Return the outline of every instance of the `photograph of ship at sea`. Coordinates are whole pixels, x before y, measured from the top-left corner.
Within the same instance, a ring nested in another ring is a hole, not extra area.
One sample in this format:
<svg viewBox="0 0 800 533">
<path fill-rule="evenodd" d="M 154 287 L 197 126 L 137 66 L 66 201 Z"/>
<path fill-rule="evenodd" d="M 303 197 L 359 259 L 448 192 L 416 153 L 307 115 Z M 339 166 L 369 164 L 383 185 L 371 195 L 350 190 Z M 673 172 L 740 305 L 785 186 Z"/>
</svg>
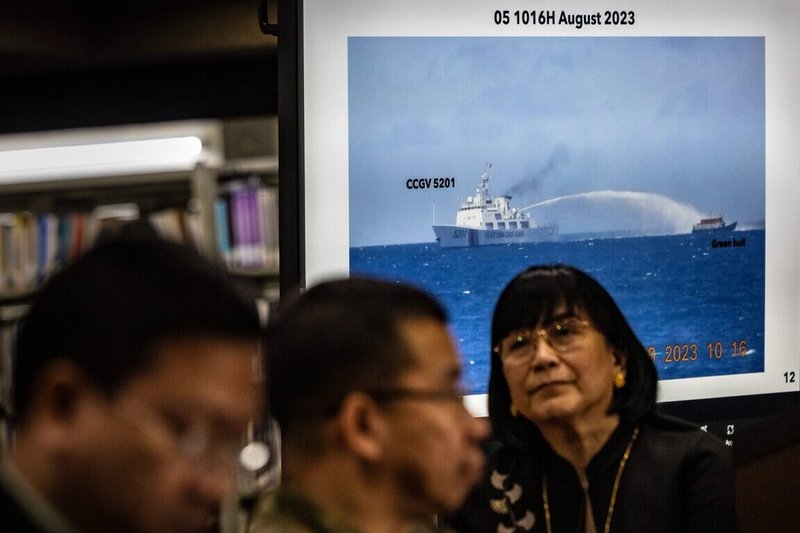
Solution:
<svg viewBox="0 0 800 533">
<path fill-rule="evenodd" d="M 408 37 L 349 37 L 348 42 L 348 131 L 350 272 L 408 281 L 428 289 L 446 304 L 465 364 L 465 385 L 469 393 L 485 393 L 489 360 L 489 331 L 492 308 L 501 288 L 518 272 L 531 264 L 565 262 L 586 270 L 608 288 L 652 355 L 662 380 L 764 372 L 765 262 L 765 110 L 764 39 L 760 37 L 527 37 L 505 38 Z"/>
</svg>

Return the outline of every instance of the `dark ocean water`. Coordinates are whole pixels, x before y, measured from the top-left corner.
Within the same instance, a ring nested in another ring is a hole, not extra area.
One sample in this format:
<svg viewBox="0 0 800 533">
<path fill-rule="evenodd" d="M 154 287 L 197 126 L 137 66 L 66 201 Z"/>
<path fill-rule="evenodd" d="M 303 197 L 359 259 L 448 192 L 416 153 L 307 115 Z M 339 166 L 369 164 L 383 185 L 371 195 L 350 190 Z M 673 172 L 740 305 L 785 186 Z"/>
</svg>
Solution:
<svg viewBox="0 0 800 533">
<path fill-rule="evenodd" d="M 465 367 L 464 384 L 469 393 L 486 393 L 489 367 L 489 333 L 492 310 L 500 291 L 515 274 L 533 264 L 561 262 L 581 268 L 597 279 L 613 296 L 642 342 L 654 355 L 660 379 L 669 379 L 760 372 L 764 369 L 765 230 L 755 230 L 713 235 L 677 235 L 585 240 L 517 245 L 442 249 L 435 243 L 350 248 L 350 271 L 410 282 L 429 290 L 446 306 L 451 316 L 453 333 L 458 341 Z M 712 247 L 712 239 L 719 241 L 734 239 L 745 246 Z"/>
</svg>

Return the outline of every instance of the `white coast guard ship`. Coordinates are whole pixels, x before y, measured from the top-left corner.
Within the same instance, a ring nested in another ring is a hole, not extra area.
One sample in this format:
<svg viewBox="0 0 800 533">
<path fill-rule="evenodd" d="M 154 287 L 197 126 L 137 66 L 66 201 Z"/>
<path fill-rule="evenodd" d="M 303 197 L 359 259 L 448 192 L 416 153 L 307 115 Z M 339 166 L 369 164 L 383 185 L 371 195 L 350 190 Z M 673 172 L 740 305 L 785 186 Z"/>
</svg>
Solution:
<svg viewBox="0 0 800 533">
<path fill-rule="evenodd" d="M 456 223 L 448 225 L 433 225 L 436 241 L 443 247 L 461 247 L 542 242 L 556 240 L 558 233 L 557 225 L 537 225 L 530 215 L 510 206 L 511 196 L 491 197 L 488 189 L 490 178 L 491 163 L 487 165 L 481 176 L 474 196 L 470 196 L 461 203 L 456 215 Z"/>
</svg>

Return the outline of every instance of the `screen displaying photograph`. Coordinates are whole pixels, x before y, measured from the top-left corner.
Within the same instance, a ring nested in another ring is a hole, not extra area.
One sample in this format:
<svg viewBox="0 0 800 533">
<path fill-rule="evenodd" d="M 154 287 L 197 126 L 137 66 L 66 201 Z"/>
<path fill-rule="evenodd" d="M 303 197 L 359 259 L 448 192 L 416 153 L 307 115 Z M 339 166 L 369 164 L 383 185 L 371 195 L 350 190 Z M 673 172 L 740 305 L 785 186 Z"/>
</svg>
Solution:
<svg viewBox="0 0 800 533">
<path fill-rule="evenodd" d="M 612 293 L 653 358 L 662 380 L 764 371 L 765 150 L 764 39 L 759 37 L 657 38 L 552 37 L 486 38 L 351 37 L 348 42 L 350 272 L 407 280 L 422 286 L 446 303 L 464 360 L 468 393 L 486 393 L 490 350 L 489 329 L 493 305 L 504 285 L 519 271 L 533 264 L 564 262 L 587 270 Z"/>
<path fill-rule="evenodd" d="M 800 120 L 799 5 L 791 0 L 678 2 L 639 1 L 635 6 L 588 1 L 488 4 L 481 0 L 400 1 L 302 0 L 301 49 L 303 282 L 308 286 L 331 277 L 364 274 L 413 283 L 431 292 L 446 306 L 463 364 L 468 406 L 477 414 L 485 414 L 492 309 L 502 288 L 519 272 L 532 265 L 566 263 L 586 271 L 609 290 L 653 359 L 659 374 L 659 400 L 663 403 L 800 391 L 800 218 L 796 204 L 800 194 Z"/>
</svg>

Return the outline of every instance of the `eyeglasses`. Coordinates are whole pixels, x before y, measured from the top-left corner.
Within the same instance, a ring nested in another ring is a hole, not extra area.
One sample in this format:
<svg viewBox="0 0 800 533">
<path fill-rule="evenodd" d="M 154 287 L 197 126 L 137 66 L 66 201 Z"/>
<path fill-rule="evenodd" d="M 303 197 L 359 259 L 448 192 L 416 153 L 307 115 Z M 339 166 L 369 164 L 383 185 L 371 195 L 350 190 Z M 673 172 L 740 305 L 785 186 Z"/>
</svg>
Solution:
<svg viewBox="0 0 800 533">
<path fill-rule="evenodd" d="M 416 389 L 404 388 L 388 388 L 378 390 L 364 391 L 370 396 L 379 403 L 389 403 L 397 401 L 418 401 L 440 403 L 449 403 L 451 402 L 461 404 L 463 400 L 464 393 L 459 389 L 439 390 Z"/>
<path fill-rule="evenodd" d="M 242 439 L 236 436 L 232 436 L 221 430 L 212 428 L 210 424 L 197 420 L 191 420 L 185 416 L 158 411 L 138 399 L 126 398 L 123 405 L 113 405 L 113 411 L 125 422 L 150 440 L 154 445 L 177 453 L 194 464 L 203 466 L 222 465 L 228 468 L 232 468 L 242 444 Z"/>
<path fill-rule="evenodd" d="M 535 353 L 537 342 L 541 337 L 555 352 L 564 353 L 572 350 L 579 346 L 591 325 L 590 321 L 574 317 L 569 317 L 553 321 L 541 328 L 527 328 L 515 331 L 511 333 L 503 339 L 492 350 L 500 356 L 504 364 L 513 365 L 527 363 Z"/>
<path fill-rule="evenodd" d="M 464 392 L 459 388 L 439 390 L 406 388 L 402 387 L 390 387 L 382 389 L 370 389 L 359 391 L 371 397 L 376 402 L 380 404 L 387 404 L 402 401 L 414 401 L 456 405 L 463 406 L 463 402 Z M 338 401 L 325 411 L 327 416 L 333 416 L 340 410 L 343 399 Z"/>
</svg>

